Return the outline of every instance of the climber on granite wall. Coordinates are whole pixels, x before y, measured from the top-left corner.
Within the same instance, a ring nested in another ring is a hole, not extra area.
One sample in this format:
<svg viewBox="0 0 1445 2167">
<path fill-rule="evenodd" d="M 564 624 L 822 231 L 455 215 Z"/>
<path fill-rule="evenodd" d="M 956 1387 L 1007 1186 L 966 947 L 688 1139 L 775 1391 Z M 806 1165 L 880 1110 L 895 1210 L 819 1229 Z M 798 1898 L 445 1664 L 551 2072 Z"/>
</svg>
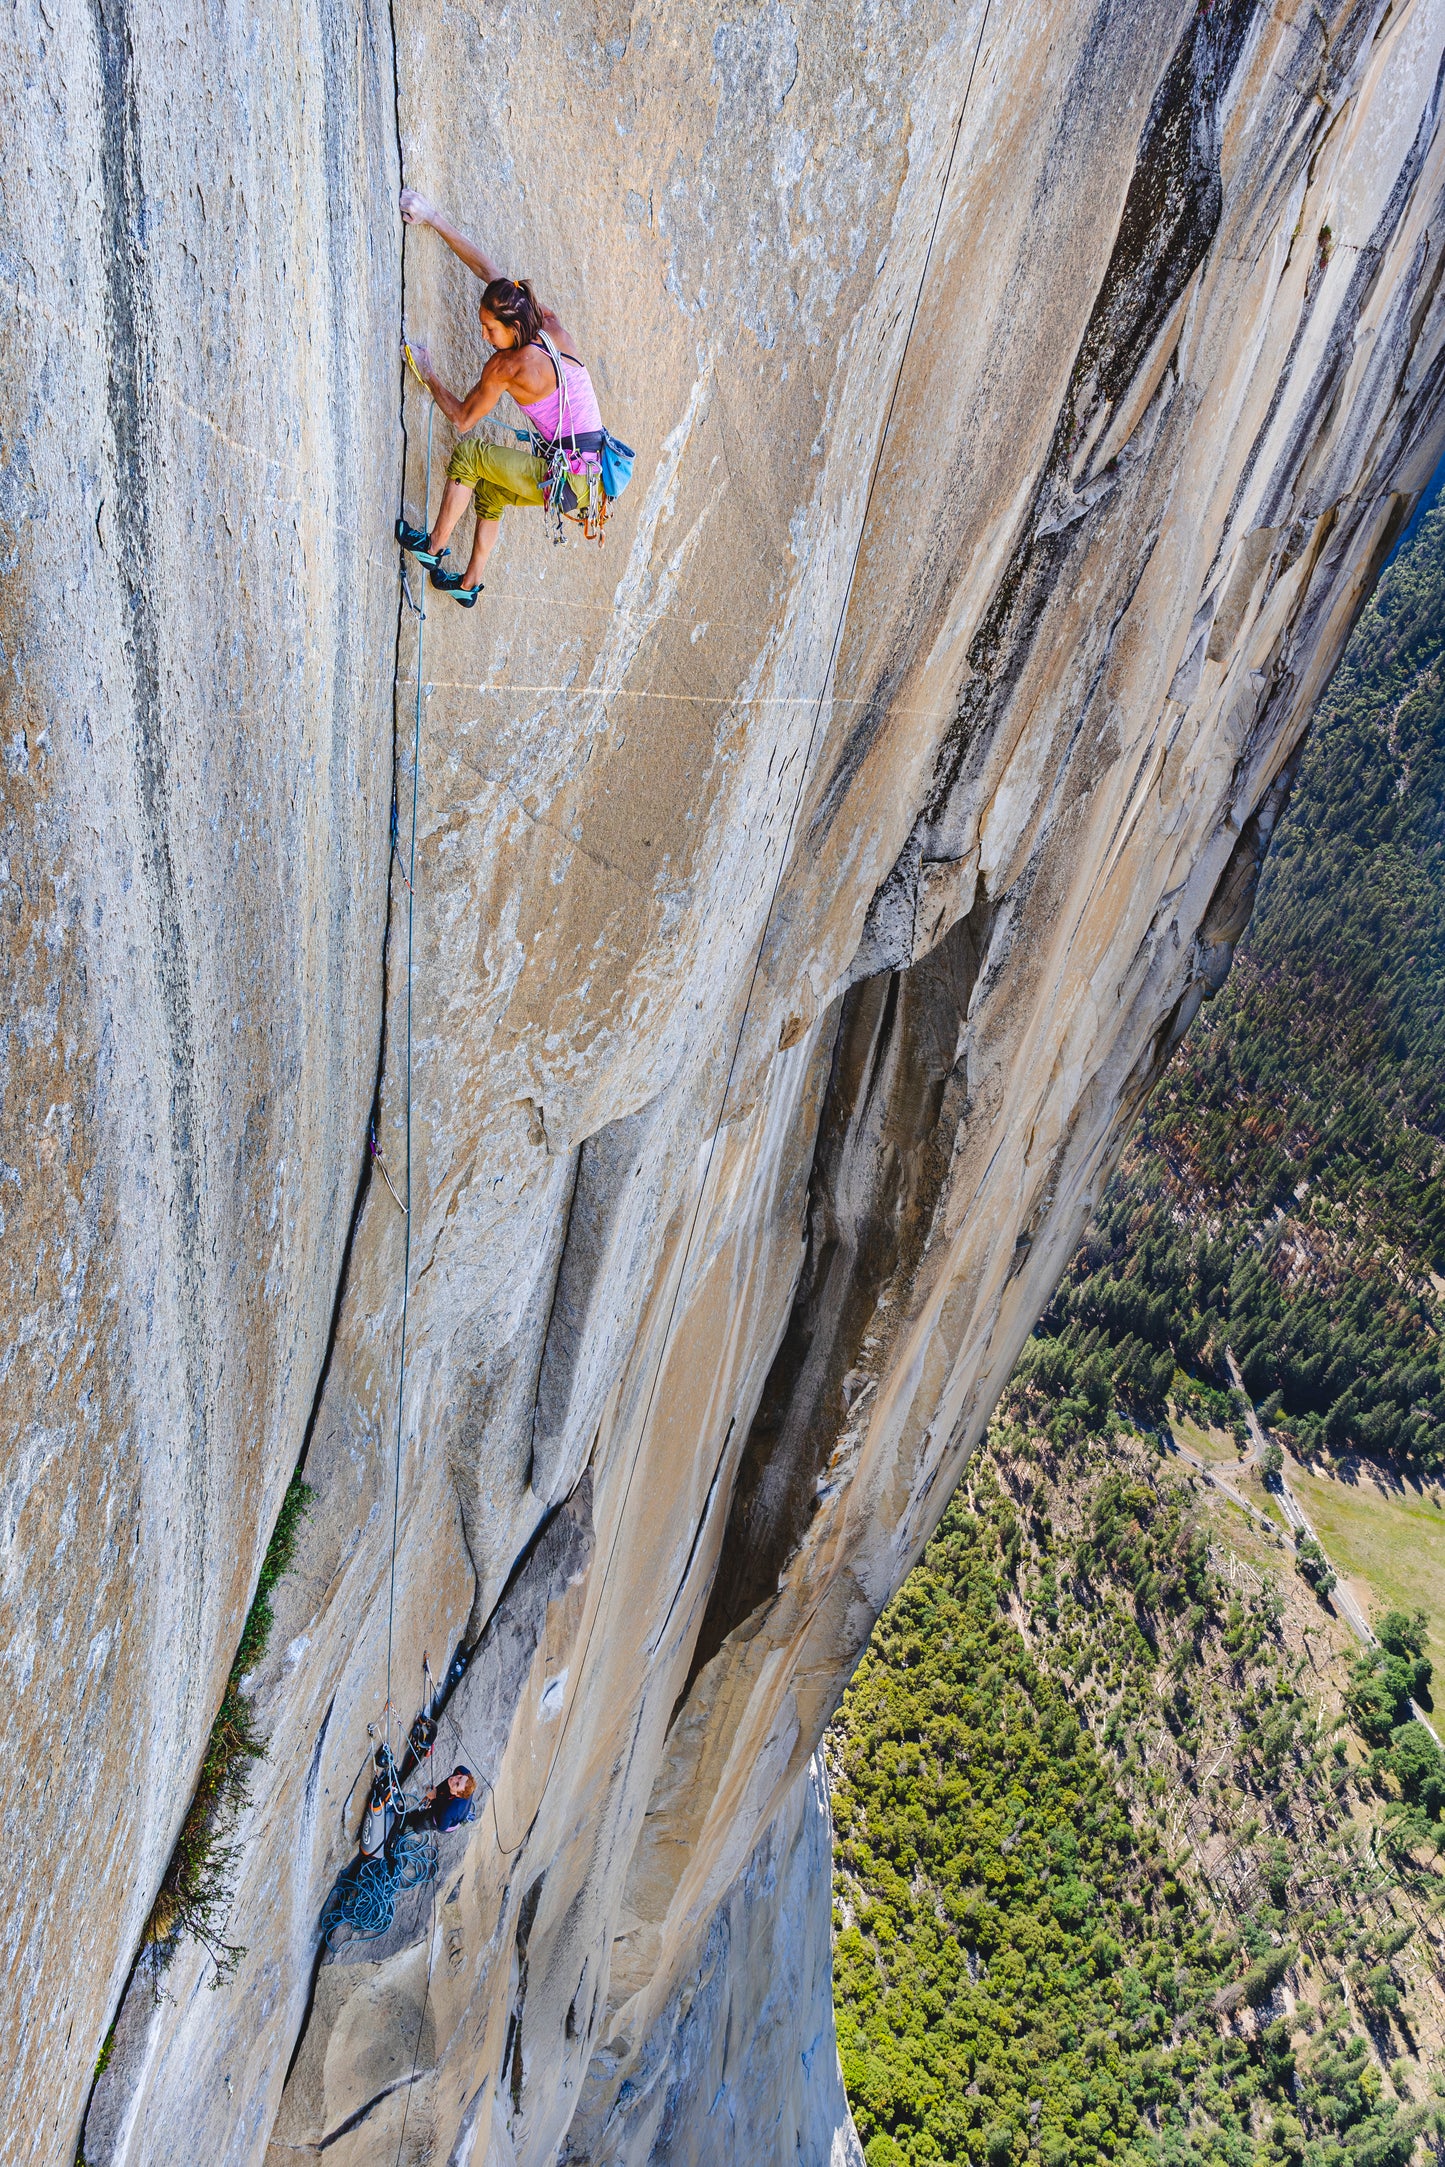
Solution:
<svg viewBox="0 0 1445 2167">
<path fill-rule="evenodd" d="M 416 1817 L 420 1825 L 429 1826 L 439 1831 L 447 1830 L 473 1818 L 472 1800 L 475 1792 L 475 1778 L 465 1766 L 458 1765 L 444 1781 L 424 1792 L 422 1807 Z"/>
<path fill-rule="evenodd" d="M 588 539 L 601 539 L 608 501 L 618 495 L 630 474 L 632 453 L 604 430 L 592 380 L 559 316 L 538 301 L 529 282 L 506 279 L 477 245 L 447 221 L 427 198 L 408 188 L 401 191 L 400 211 L 407 224 L 430 226 L 485 285 L 478 312 L 483 334 L 494 351 L 473 388 L 459 399 L 436 376 L 425 344 L 406 346 L 406 357 L 448 420 L 464 435 L 453 451 L 439 513 L 429 534 L 398 519 L 396 539 L 429 569 L 433 584 L 471 608 L 482 588 L 482 574 L 499 537 L 503 514 L 510 506 L 544 506 L 556 541 L 562 539 L 561 518 L 576 517 Z M 493 412 L 506 392 L 525 413 L 527 448 L 506 446 L 465 434 Z M 448 544 L 470 494 L 477 514 L 473 542 L 465 573 L 444 567 Z"/>
</svg>

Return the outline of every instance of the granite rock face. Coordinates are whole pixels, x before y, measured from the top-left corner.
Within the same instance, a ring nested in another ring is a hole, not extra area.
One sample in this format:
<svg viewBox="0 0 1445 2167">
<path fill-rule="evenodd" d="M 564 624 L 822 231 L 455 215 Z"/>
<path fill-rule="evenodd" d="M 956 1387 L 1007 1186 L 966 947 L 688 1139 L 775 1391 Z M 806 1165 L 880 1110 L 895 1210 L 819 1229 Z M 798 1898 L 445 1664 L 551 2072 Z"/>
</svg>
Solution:
<svg viewBox="0 0 1445 2167">
<path fill-rule="evenodd" d="M 817 2162 L 820 2167 L 862 2167 L 861 2151 L 843 2092 L 834 2037 L 831 1961 L 831 1826 L 822 1756 L 816 1754 L 805 1777 L 793 1786 L 747 1863 L 713 1914 L 696 1955 L 617 2088 L 604 2080 L 593 2093 L 606 2106 L 600 2125 L 585 2108 L 574 2119 L 560 2156 L 564 2160 L 662 2160 L 678 2163 L 750 2160 Z"/>
<path fill-rule="evenodd" d="M 364 1154 L 382 1011 L 395 603 L 385 504 L 370 479 L 401 456 L 393 356 L 372 327 L 395 319 L 400 246 L 392 223 L 371 223 L 352 176 L 396 167 L 387 16 L 301 8 L 279 33 L 261 17 L 22 0 L 0 27 L 4 387 L 0 445 L 4 979 L 0 1088 L 3 1309 L 0 1609 L 4 1750 L 27 1804 L 14 1829 L 0 1928 L 6 2004 L 0 2159 L 72 2161 L 92 2070 L 181 1822 L 268 1536 L 314 1407 Z"/>
<path fill-rule="evenodd" d="M 5 27 L 6 922 L 4 1647 L 11 1760 L 33 1772 L 3 1907 L 11 2009 L 0 2161 L 121 2162 L 632 2162 L 852 2157 L 828 2020 L 826 1844 L 809 1760 L 877 1613 L 919 1552 L 1170 1048 L 1227 971 L 1313 703 L 1443 438 L 1441 11 L 1428 5 L 1107 4 L 662 8 L 293 9 L 264 19 L 29 0 Z M 459 387 L 480 368 L 474 285 L 431 233 L 395 222 L 404 174 L 561 308 L 639 465 L 601 553 L 512 514 L 477 610 L 399 593 L 390 521 L 436 497 L 451 438 L 395 364 L 403 323 Z M 230 1933 L 248 1954 L 219 1994 L 199 1949 L 128 1979 L 286 1483 L 301 1456 L 315 1500 L 250 1699 L 270 1748 L 242 1823 Z M 320 1959 L 316 1920 L 355 1843 L 376 1733 L 421 1705 L 424 1662 L 451 1682 L 437 1751 L 475 1769 L 480 1812 L 382 1943 Z M 415 898 L 390 847 L 393 793 L 405 854 L 416 785 Z"/>
</svg>

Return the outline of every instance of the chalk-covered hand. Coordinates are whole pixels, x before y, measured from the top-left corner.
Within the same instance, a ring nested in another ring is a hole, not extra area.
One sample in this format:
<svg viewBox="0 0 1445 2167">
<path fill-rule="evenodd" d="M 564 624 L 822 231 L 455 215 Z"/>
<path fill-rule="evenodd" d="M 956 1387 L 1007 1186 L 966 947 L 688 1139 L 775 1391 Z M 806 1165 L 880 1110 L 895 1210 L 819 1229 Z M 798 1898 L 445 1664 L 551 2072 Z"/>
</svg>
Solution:
<svg viewBox="0 0 1445 2167">
<path fill-rule="evenodd" d="M 402 188 L 400 195 L 400 210 L 404 222 L 426 225 L 432 224 L 437 216 L 436 208 L 427 197 L 409 188 Z"/>
</svg>

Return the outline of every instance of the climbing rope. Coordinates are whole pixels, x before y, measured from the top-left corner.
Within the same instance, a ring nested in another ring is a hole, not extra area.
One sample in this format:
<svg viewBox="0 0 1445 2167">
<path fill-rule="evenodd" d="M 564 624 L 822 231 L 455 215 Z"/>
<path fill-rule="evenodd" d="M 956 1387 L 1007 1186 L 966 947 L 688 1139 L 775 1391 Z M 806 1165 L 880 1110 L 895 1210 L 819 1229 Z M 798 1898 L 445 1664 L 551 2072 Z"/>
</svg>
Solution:
<svg viewBox="0 0 1445 2167">
<path fill-rule="evenodd" d="M 407 891 L 405 1046 L 403 1105 L 405 1150 L 404 1197 L 396 1191 L 372 1126 L 369 1147 L 390 1193 L 403 1212 L 403 1281 L 388 1590 L 385 1735 L 379 1749 L 371 1809 L 381 1813 L 385 1841 L 374 1854 L 361 1857 L 343 1870 L 321 1915 L 320 1931 L 329 1949 L 343 1930 L 354 1939 L 377 1938 L 391 1926 L 399 1893 L 433 1878 L 438 1870 L 435 1834 L 405 1827 L 416 1806 L 399 1781 L 392 1750 L 394 1629 L 400 1486 L 403 1449 L 411 1239 L 413 1004 L 415 883 L 424 662 L 424 609 L 413 603 L 418 618 L 411 819 L 408 862 L 401 868 Z M 410 1744 L 424 1766 L 435 1732 L 432 1708 L 411 1727 Z M 429 503 L 433 407 L 427 408 L 426 491 Z M 391 841 L 393 857 L 401 865 L 396 804 L 393 796 Z M 423 1736 L 423 1724 L 430 1726 L 431 1737 Z M 430 1684 L 429 1664 L 423 1665 Z"/>
<path fill-rule="evenodd" d="M 361 1857 L 342 1871 L 320 1919 L 320 1930 L 328 1949 L 336 1949 L 336 1936 L 344 1930 L 350 1939 L 374 1939 L 385 1933 L 393 1923 L 397 1898 L 400 1892 L 434 1879 L 439 1866 L 435 1834 L 404 1829 L 390 1838 L 384 1852 L 374 1857 Z"/>
<path fill-rule="evenodd" d="M 414 920 L 424 653 L 425 608 L 414 604 L 417 616 L 417 657 L 409 860 L 403 872 L 407 889 L 407 928 L 404 1083 L 405 1197 L 397 1199 L 404 1211 L 402 1312 L 401 1317 L 392 1520 L 388 1596 L 386 1687 L 386 1739 L 389 1752 L 391 1736 L 395 1593 L 404 1417 L 412 1215 L 412 1103 Z M 434 405 L 428 404 L 424 502 L 429 505 Z M 382 1165 L 388 1187 L 397 1195 Z"/>
<path fill-rule="evenodd" d="M 427 1966 L 424 1990 L 418 2015 L 416 2038 L 414 2043 L 411 2079 L 407 2086 L 394 2166 L 401 2167 L 411 2100 L 414 2094 L 429 2003 L 433 1967 L 435 1958 L 437 1890 L 433 1884 L 427 1940 Z"/>
<path fill-rule="evenodd" d="M 377 1140 L 377 1126 L 370 1127 L 370 1152 L 403 1215 L 401 1279 L 401 1356 L 396 1367 L 396 1450 L 392 1480 L 392 1544 L 386 1604 L 386 1736 L 379 1744 L 372 1810 L 380 1814 L 384 1840 L 376 1851 L 344 1868 L 321 1914 L 321 1934 L 328 1948 L 335 1948 L 338 1934 L 366 1943 L 389 1930 L 400 1893 L 435 1878 L 439 1853 L 433 1832 L 404 1825 L 419 1809 L 402 1785 L 392 1754 L 392 1659 L 396 1637 L 396 1541 L 401 1523 L 401 1470 L 407 1386 L 407 1325 L 412 1299 L 412 986 L 416 956 L 416 836 L 422 755 L 422 676 L 425 672 L 425 610 L 412 601 L 403 570 L 403 590 L 416 614 L 416 717 L 412 734 L 412 837 L 403 866 L 394 792 L 392 796 L 392 853 L 407 889 L 407 1015 L 403 1080 L 403 1130 L 405 1134 L 405 1198 L 398 1194 Z M 423 1771 L 428 1766 L 435 1739 L 435 1686 L 431 1686 L 431 1663 L 421 1658 L 430 1691 L 427 1714 L 417 1717 L 407 1740 Z M 427 503 L 431 503 L 431 421 L 434 407 L 427 407 Z M 412 369 L 412 351 L 402 349 Z"/>
<path fill-rule="evenodd" d="M 843 595 L 813 715 L 716 1118 L 712 1128 L 665 1323 L 624 1486 L 618 1523 L 622 1525 L 673 1331 L 751 1011 L 836 664 L 883 454 L 886 448 L 940 226 L 992 4 L 986 0 L 908 324 L 872 466 Z M 415 886 L 423 674 L 424 609 L 411 602 L 419 620 L 409 859 L 402 873 L 407 886 L 406 1040 L 404 1111 L 406 1162 L 404 1181 L 404 1266 L 387 1626 L 387 1753 L 391 1734 L 396 1557 L 398 1541 L 411 1245 L 411 1178 L 412 1020 Z M 397 1891 L 415 1882 L 393 1878 L 412 1869 L 409 1863 L 363 1860 L 342 1875 L 360 1890 L 363 1880 L 378 1892 L 377 1917 L 389 1899 L 393 1912 Z M 616 1555 L 615 1545 L 607 1560 L 577 1674 L 584 1672 Z M 574 1695 L 566 1710 L 540 1793 L 545 1798 L 579 1697 Z M 434 405 L 428 405 L 425 504 L 430 505 L 431 440 Z M 493 1826 L 502 1852 L 515 1853 L 527 1835 L 510 1847 L 502 1838 L 492 1791 Z M 410 350 L 403 347 L 407 367 L 421 379 Z M 405 1831 L 396 1847 L 414 1841 Z M 370 1900 L 357 1895 L 354 1909 Z M 436 1871 L 433 1840 L 430 1871 Z"/>
<path fill-rule="evenodd" d="M 986 0 L 905 337 L 871 470 L 844 592 L 812 720 L 768 906 L 751 971 L 742 1012 L 672 1294 L 660 1347 L 641 1416 L 616 1523 L 621 1528 L 669 1347 L 704 1202 L 707 1197 L 718 1138 L 722 1128 L 807 781 L 851 599 L 871 507 L 936 242 L 992 4 Z M 604 1564 L 602 1581 L 577 1670 L 578 1678 L 584 1674 L 618 1546 L 614 1545 Z M 538 1800 L 537 1815 L 556 1767 L 580 1694 L 574 1694 L 567 1706 Z M 502 1841 L 493 1797 L 493 1817 L 501 1850 L 509 1856 L 525 1842 L 530 1826 L 512 1847 Z"/>
<path fill-rule="evenodd" d="M 340 1935 L 364 1941 L 381 1937 L 393 1924 L 398 1896 L 437 1877 L 438 1851 L 435 1834 L 406 1827 L 409 1802 L 397 1779 L 391 1752 L 396 1566 L 404 1421 L 412 1214 L 412 1110 L 414 919 L 423 682 L 425 609 L 412 598 L 402 567 L 402 592 L 418 618 L 410 839 L 407 864 L 401 868 L 395 792 L 392 805 L 391 852 L 407 888 L 406 1010 L 404 1087 L 405 1197 L 398 1196 L 372 1130 L 371 1150 L 403 1215 L 403 1276 L 387 1625 L 386 1739 L 378 1757 L 387 1793 L 382 1810 L 394 1805 L 396 1815 L 379 1855 L 359 1858 L 343 1871 L 321 1916 L 320 1931 L 329 1950 Z M 662 1335 L 624 1486 L 618 1522 L 622 1526 L 674 1328 L 721 1132 L 836 663 L 870 511 L 943 212 L 992 2 L 986 0 L 916 294 L 865 497 L 847 581 L 811 724 L 770 897 Z M 488 1783 L 495 1840 L 504 1855 L 514 1854 L 525 1842 L 546 1798 L 580 1693 L 567 1706 L 531 1820 L 515 1845 L 507 1845 L 500 1828 L 494 1787 Z M 436 1892 L 433 1885 L 426 1980 L 396 2158 L 399 2167 L 426 2018 L 435 1950 Z M 461 1741 L 461 1731 L 432 1690 L 426 1716 L 411 1728 L 411 1748 L 424 1767 L 434 1749 L 440 1713 Z M 617 1552 L 609 1552 L 577 1674 L 584 1674 Z M 424 505 L 429 507 L 434 404 L 428 404 Z M 407 366 L 418 375 L 409 347 L 404 349 Z"/>
</svg>

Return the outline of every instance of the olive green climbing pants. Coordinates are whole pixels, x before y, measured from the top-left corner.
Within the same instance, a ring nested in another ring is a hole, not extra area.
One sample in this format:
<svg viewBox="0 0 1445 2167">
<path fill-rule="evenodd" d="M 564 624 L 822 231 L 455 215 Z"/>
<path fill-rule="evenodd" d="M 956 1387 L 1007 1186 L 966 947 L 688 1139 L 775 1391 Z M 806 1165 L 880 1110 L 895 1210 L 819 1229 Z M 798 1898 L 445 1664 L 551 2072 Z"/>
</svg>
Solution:
<svg viewBox="0 0 1445 2167">
<path fill-rule="evenodd" d="M 525 449 L 502 446 L 486 440 L 467 438 L 457 443 L 448 466 L 448 477 L 472 488 L 475 513 L 480 520 L 500 520 L 508 507 L 543 505 L 544 461 Z M 585 474 L 571 477 L 579 508 L 588 501 L 589 479 Z"/>
</svg>

